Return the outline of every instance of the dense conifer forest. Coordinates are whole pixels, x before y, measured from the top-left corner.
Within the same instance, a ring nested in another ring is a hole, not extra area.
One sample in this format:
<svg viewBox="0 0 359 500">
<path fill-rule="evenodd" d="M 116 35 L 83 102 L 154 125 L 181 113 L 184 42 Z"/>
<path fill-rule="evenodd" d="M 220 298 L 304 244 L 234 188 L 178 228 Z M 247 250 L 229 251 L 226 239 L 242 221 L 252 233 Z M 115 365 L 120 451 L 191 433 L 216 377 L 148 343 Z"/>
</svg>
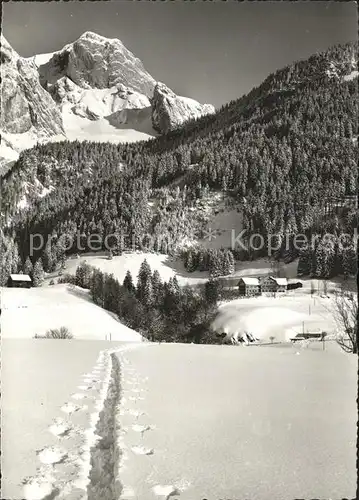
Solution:
<svg viewBox="0 0 359 500">
<path fill-rule="evenodd" d="M 129 270 L 122 284 L 111 275 L 103 272 L 91 266 L 85 262 L 78 266 L 75 275 L 64 275 L 60 278 L 59 283 L 69 283 L 90 290 L 92 298 L 96 304 L 116 314 L 123 323 L 139 332 L 146 338 L 152 341 L 210 343 L 217 343 L 221 341 L 210 329 L 210 325 L 216 315 L 217 303 L 219 296 L 219 284 L 213 280 L 208 281 L 203 289 L 199 291 L 189 287 L 180 287 L 176 277 L 172 278 L 167 282 L 162 281 L 157 270 L 152 271 L 147 260 L 143 260 L 136 282 Z"/>
<path fill-rule="evenodd" d="M 41 257 L 44 271 L 51 271 L 63 262 L 66 253 L 80 252 L 75 243 L 70 248 L 66 241 L 75 241 L 75 235 L 79 233 L 83 250 L 87 251 L 86 242 L 90 234 L 98 234 L 102 243 L 106 235 L 115 235 L 114 255 L 131 246 L 170 254 L 182 240 L 199 227 L 196 205 L 205 192 L 222 192 L 241 211 L 248 234 L 259 233 L 266 239 L 267 235 L 274 234 L 281 238 L 289 234 L 290 248 L 281 247 L 276 254 L 276 258 L 293 259 L 300 256 L 299 273 L 326 278 L 339 274 L 350 275 L 356 273 L 356 249 L 353 237 L 357 222 L 357 206 L 345 202 L 357 193 L 358 78 L 343 78 L 355 69 L 357 45 L 347 43 L 293 64 L 271 75 L 258 87 L 245 96 L 222 107 L 217 113 L 186 124 L 180 129 L 150 141 L 130 144 L 91 143 L 78 141 L 42 144 L 23 152 L 13 167 L 1 180 L 1 224 L 2 228 L 0 281 L 3 285 L 9 272 L 23 270 L 29 256 L 32 266 Z M 265 246 L 260 250 L 227 252 L 222 264 L 217 266 L 224 274 L 233 267 L 233 258 L 252 259 L 268 254 Z M 187 270 L 210 269 L 216 259 L 187 253 L 184 257 Z M 329 232 L 333 234 L 330 244 L 319 237 L 314 244 L 297 249 L 292 243 L 296 233 L 324 235 Z M 30 234 L 40 233 L 48 243 L 30 257 Z M 339 240 L 341 233 L 348 233 L 344 249 Z M 19 210 L 19 203 L 26 193 L 27 207 Z M 48 194 L 42 198 L 38 194 L 45 188 Z"/>
</svg>

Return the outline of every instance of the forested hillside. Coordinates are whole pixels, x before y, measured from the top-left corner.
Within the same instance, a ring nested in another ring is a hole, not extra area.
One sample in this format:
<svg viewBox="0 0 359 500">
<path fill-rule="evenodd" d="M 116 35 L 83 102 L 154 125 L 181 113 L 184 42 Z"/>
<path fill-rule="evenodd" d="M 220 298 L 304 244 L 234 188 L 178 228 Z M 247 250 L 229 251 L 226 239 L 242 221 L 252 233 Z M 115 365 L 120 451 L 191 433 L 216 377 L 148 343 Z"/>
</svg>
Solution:
<svg viewBox="0 0 359 500">
<path fill-rule="evenodd" d="M 181 129 L 147 142 L 114 145 L 109 143 L 65 142 L 41 145 L 24 152 L 2 183 L 2 226 L 6 226 L 4 242 L 11 251 L 2 253 L 2 281 L 10 269 L 18 269 L 29 254 L 29 234 L 34 233 L 53 236 L 51 243 L 32 257 L 34 261 L 42 256 L 46 270 L 52 268 L 64 255 L 63 241 L 57 240 L 61 234 L 72 237 L 77 231 L 85 236 L 96 233 L 102 238 L 108 234 L 123 235 L 118 252 L 138 238 L 144 244 L 143 235 L 147 233 L 155 237 L 155 251 L 169 252 L 164 239 L 174 242 L 179 241 L 192 232 L 197 222 L 194 207 L 205 190 L 221 191 L 232 198 L 243 214 L 244 225 L 250 233 L 286 235 L 333 232 L 334 238 L 342 232 L 352 234 L 357 224 L 356 207 L 342 207 L 339 212 L 335 210 L 336 200 L 357 193 L 357 131 L 358 109 L 357 44 L 336 47 L 289 66 L 271 75 L 248 95 L 230 103 L 214 114 L 189 123 Z M 355 249 L 352 240 L 343 254 L 336 241 L 330 250 L 318 241 L 315 248 L 302 250 L 303 273 L 324 276 L 355 273 Z M 236 252 L 236 258 L 254 258 L 267 253 L 265 248 L 257 252 Z M 294 258 L 300 253 L 292 248 L 286 251 L 282 248 L 281 257 Z M 79 252 L 75 245 L 70 251 Z"/>
</svg>

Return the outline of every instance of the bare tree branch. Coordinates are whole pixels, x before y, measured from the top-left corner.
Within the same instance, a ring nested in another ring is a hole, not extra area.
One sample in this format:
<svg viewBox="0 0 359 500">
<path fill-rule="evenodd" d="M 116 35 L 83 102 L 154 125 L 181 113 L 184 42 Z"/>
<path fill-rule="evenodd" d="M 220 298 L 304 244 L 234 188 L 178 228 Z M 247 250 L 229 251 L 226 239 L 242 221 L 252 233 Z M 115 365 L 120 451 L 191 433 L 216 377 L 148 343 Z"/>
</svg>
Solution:
<svg viewBox="0 0 359 500">
<path fill-rule="evenodd" d="M 357 354 L 358 350 L 357 327 L 358 303 L 357 297 L 353 293 L 343 290 L 335 294 L 335 302 L 334 317 L 338 326 L 337 343 L 344 351 Z"/>
</svg>

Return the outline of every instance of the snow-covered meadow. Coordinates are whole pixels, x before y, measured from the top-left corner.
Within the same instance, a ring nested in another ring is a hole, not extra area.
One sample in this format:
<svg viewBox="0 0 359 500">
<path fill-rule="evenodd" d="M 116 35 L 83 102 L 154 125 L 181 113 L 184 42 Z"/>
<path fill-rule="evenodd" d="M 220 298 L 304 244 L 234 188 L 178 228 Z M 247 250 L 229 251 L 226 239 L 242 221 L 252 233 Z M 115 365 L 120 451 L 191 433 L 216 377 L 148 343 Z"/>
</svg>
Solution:
<svg viewBox="0 0 359 500">
<path fill-rule="evenodd" d="M 96 434 L 113 375 L 111 351 L 129 349 L 139 344 L 135 343 L 84 342 L 73 340 L 14 340 L 7 339 L 2 341 L 2 492 L 1 498 L 24 498 L 28 500 L 36 500 L 52 498 L 81 498 L 91 481 L 90 474 L 90 449 L 98 441 Z"/>
<path fill-rule="evenodd" d="M 89 264 L 107 273 L 112 274 L 122 283 L 128 269 L 132 275 L 136 279 L 141 264 L 145 258 L 153 271 L 157 270 L 163 280 L 167 281 L 172 277 L 176 276 L 181 285 L 191 285 L 204 284 L 209 278 L 208 272 L 195 271 L 190 273 L 185 268 L 181 259 L 163 254 L 135 251 L 137 252 L 125 252 L 121 255 L 109 259 L 105 252 L 95 252 L 81 255 L 78 257 L 74 256 L 66 261 L 66 268 L 64 272 L 74 274 L 79 264 L 85 261 Z M 228 277 L 233 278 L 249 276 L 265 276 L 274 272 L 270 259 L 260 259 L 253 261 L 238 261 L 235 265 L 235 271 Z M 281 273 L 289 279 L 293 279 L 297 278 L 297 259 L 295 261 L 281 265 Z M 323 285 L 317 280 L 313 280 L 306 278 L 301 279 L 304 288 L 295 291 L 295 294 L 309 293 L 311 289 L 311 281 L 321 294 Z M 332 291 L 340 286 L 341 280 L 327 280 L 328 291 Z M 355 280 L 351 279 L 346 282 L 347 286 L 356 287 Z M 48 276 L 47 282 L 56 277 L 56 273 Z"/>
<path fill-rule="evenodd" d="M 294 291 L 283 296 L 247 298 L 237 299 L 220 305 L 217 317 L 212 326 L 215 331 L 231 334 L 247 332 L 262 340 L 268 341 L 273 335 L 276 342 L 286 342 L 297 335 L 309 331 L 322 331 L 332 336 L 337 332 L 338 325 L 333 314 L 334 309 L 333 298 L 326 298 Z"/>
<path fill-rule="evenodd" d="M 36 335 L 44 335 L 49 329 L 67 327 L 76 339 L 96 340 L 129 341 L 141 341 L 141 337 L 138 333 L 119 322 L 115 315 L 94 304 L 91 299 L 89 292 L 78 287 L 63 284 L 53 286 L 27 289 L 1 288 L 2 312 L 2 321 L 1 330 L 2 338 L 32 338 Z"/>
<path fill-rule="evenodd" d="M 174 498 L 189 500 L 196 498 L 246 498 L 250 499 L 325 498 L 354 497 L 356 477 L 356 389 L 357 358 L 341 352 L 332 342 L 325 350 L 276 347 L 248 347 L 131 343 L 131 350 L 122 350 L 127 345 L 111 344 L 118 352 L 104 350 L 110 345 L 103 342 L 90 342 L 35 340 L 5 340 L 3 358 L 3 463 L 2 497 L 32 500 L 49 499 L 121 499 L 152 500 Z"/>
</svg>

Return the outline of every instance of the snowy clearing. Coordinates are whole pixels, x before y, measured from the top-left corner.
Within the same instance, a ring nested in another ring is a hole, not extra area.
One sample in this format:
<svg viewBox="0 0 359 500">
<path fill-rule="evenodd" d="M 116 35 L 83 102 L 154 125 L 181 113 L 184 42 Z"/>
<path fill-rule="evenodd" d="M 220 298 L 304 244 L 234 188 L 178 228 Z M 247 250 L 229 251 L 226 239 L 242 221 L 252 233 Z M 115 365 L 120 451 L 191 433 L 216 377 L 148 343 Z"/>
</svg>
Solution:
<svg viewBox="0 0 359 500">
<path fill-rule="evenodd" d="M 101 340 L 108 339 L 110 334 L 113 341 L 140 341 L 141 337 L 139 333 L 127 327 L 118 321 L 113 314 L 94 304 L 90 297 L 89 292 L 78 287 L 63 284 L 47 287 L 26 289 L 6 288 L 1 288 L 2 310 L 2 338 L 33 338 L 35 334 L 42 335 L 50 329 L 66 326 L 76 339 Z"/>
<path fill-rule="evenodd" d="M 223 304 L 219 307 L 219 313 L 212 326 L 215 331 L 231 334 L 247 332 L 262 340 L 268 340 L 273 335 L 277 342 L 285 342 L 304 331 L 315 331 L 319 329 L 333 335 L 338 327 L 332 313 L 334 309 L 333 299 L 323 298 L 316 296 L 312 298 L 310 295 L 299 294 L 294 291 L 291 295 L 277 296 L 276 298 L 268 297 L 242 298 Z"/>
<path fill-rule="evenodd" d="M 84 255 L 79 258 L 68 259 L 66 263 L 66 272 L 74 274 L 79 264 L 84 261 L 106 273 L 112 274 L 122 283 L 129 269 L 132 275 L 136 280 L 141 264 L 146 258 L 152 270 L 158 270 L 162 279 L 167 281 L 176 275 L 181 284 L 194 284 L 208 279 L 208 273 L 200 273 L 201 279 L 196 278 L 196 272 L 193 276 L 182 268 L 186 276 L 181 276 L 181 272 L 177 272 L 176 267 L 179 263 L 168 256 L 163 254 L 147 253 L 133 252 L 135 253 L 124 253 L 120 256 L 115 256 L 110 261 L 106 255 Z"/>
<path fill-rule="evenodd" d="M 110 261 L 104 251 L 97 253 L 85 254 L 78 257 L 69 258 L 66 263 L 66 272 L 74 274 L 79 264 L 85 261 L 89 264 L 103 271 L 113 275 L 122 283 L 128 269 L 134 278 L 137 278 L 140 265 L 146 258 L 152 270 L 157 270 L 163 280 L 167 281 L 172 277 L 176 276 L 181 285 L 195 285 L 204 284 L 209 278 L 208 272 L 203 272 L 197 271 L 190 273 L 186 270 L 183 263 L 180 259 L 161 254 L 141 252 L 126 252 L 119 256 L 114 256 Z M 236 262 L 235 267 L 235 271 L 227 278 L 249 276 L 263 276 L 274 273 L 269 259 L 259 259 L 254 261 L 246 261 Z M 313 280 L 309 278 L 300 278 L 303 284 L 303 288 L 294 292 L 295 296 L 310 292 L 312 280 L 316 290 L 322 292 L 323 284 L 317 279 Z M 281 265 L 281 274 L 289 279 L 295 279 L 297 275 L 297 269 L 298 261 L 296 261 Z M 327 280 L 328 288 L 328 292 L 338 288 L 343 281 L 342 279 L 338 278 L 334 280 Z M 346 286 L 356 289 L 356 283 L 354 278 L 346 281 Z M 56 272 L 47 277 L 47 282 L 56 276 Z"/>
</svg>

